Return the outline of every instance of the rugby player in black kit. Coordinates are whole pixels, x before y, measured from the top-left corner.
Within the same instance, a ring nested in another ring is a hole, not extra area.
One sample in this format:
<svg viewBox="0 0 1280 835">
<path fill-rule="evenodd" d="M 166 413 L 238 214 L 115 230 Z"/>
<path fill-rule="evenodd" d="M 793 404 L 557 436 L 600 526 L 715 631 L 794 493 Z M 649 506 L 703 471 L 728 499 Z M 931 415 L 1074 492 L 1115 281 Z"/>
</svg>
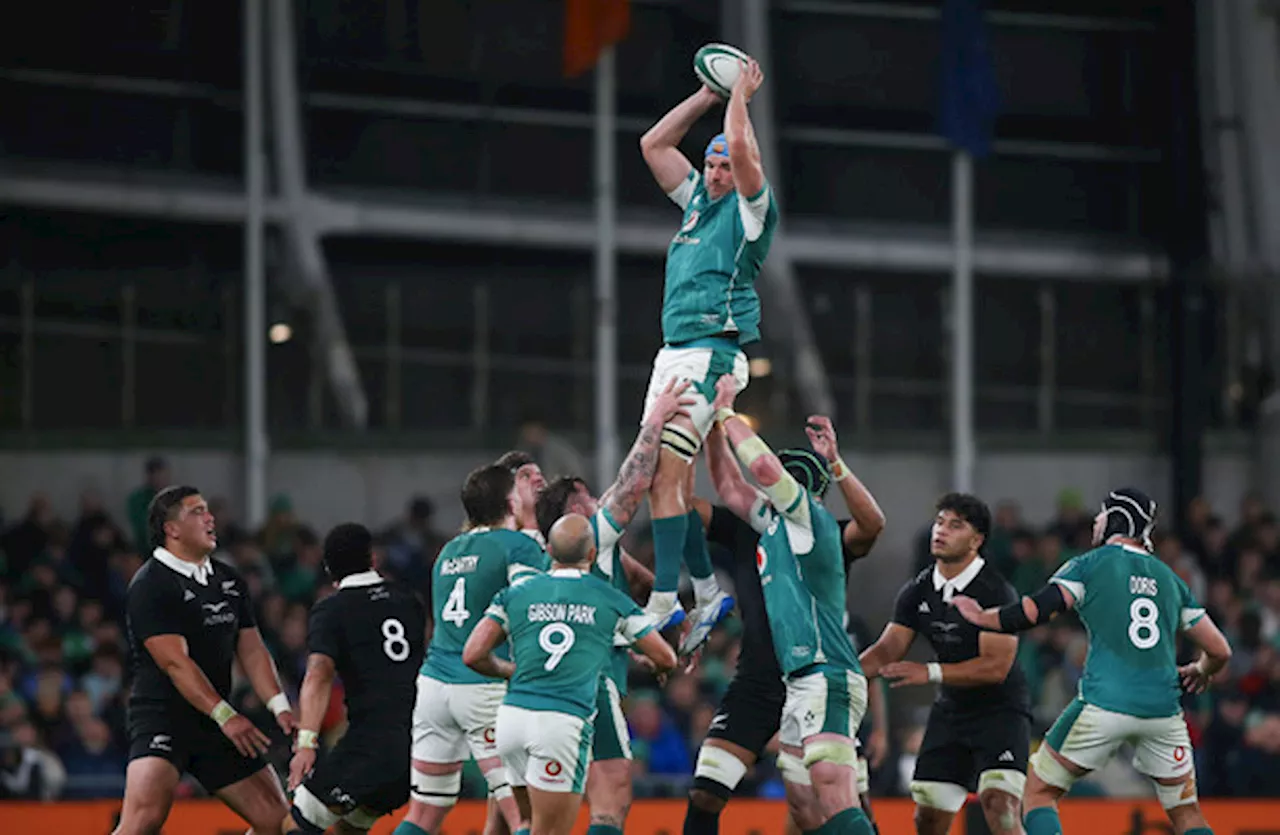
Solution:
<svg viewBox="0 0 1280 835">
<path fill-rule="evenodd" d="M 373 569 L 372 535 L 359 524 L 338 525 L 325 537 L 323 563 L 338 592 L 316 603 L 310 614 L 307 667 L 301 690 L 299 730 L 288 783 L 295 796 L 290 820 L 283 822 L 283 831 L 354 833 L 369 831 L 378 818 L 403 806 L 409 799 L 411 729 L 417 677 L 425 649 L 426 607 L 408 588 L 385 580 Z M 349 726 L 342 740 L 316 764 L 319 728 L 328 707 L 335 675 L 341 677 L 345 691 Z"/>
<path fill-rule="evenodd" d="M 770 631 L 755 556 L 760 534 L 729 510 L 694 497 L 693 504 L 702 516 L 709 540 L 729 550 L 734 556 L 734 588 L 743 628 L 737 672 L 724 695 L 699 753 L 684 824 L 683 835 L 715 835 L 719 830 L 719 816 L 732 793 L 778 731 L 786 694 Z M 885 526 L 884 515 L 872 495 L 842 461 L 831 421 L 823 416 L 810 417 L 806 428 L 813 450 L 782 450 L 777 456 L 800 483 L 824 482 L 814 495 L 820 495 L 828 478 L 834 478 L 853 519 L 840 521 L 846 565 L 867 555 Z M 870 819 L 871 811 L 863 797 L 863 808 Z M 788 820 L 788 831 L 795 831 L 795 824 Z"/>
<path fill-rule="evenodd" d="M 166 819 L 182 772 L 188 772 L 252 826 L 252 833 L 276 832 L 288 806 L 276 776 L 262 758 L 270 743 L 266 735 L 229 705 L 233 660 L 239 660 L 257 695 L 272 709 L 283 732 L 291 735 L 295 722 L 286 696 L 282 693 L 276 669 L 258 631 L 245 581 L 235 570 L 208 557 L 216 548 L 215 520 L 196 488 L 176 485 L 158 492 L 147 511 L 154 554 L 135 575 L 127 592 L 126 617 L 133 686 L 128 706 L 129 758 L 124 801 L 117 835 L 159 832 Z"/>
<path fill-rule="evenodd" d="M 945 835 L 970 792 L 977 790 L 986 821 L 993 835 L 1021 834 L 1020 806 L 1029 754 L 1029 703 L 1025 679 L 1015 663 L 1017 636 L 984 631 L 968 623 L 950 603 L 953 596 L 960 593 L 979 601 L 983 607 L 997 607 L 1020 599 L 1003 577 L 978 554 L 991 528 L 990 512 L 983 502 L 972 495 L 953 493 L 939 499 L 931 532 L 934 566 L 925 569 L 903 587 L 896 600 L 893 618 L 875 644 L 862 653 L 860 660 L 867 677 L 881 676 L 896 686 L 938 683 L 938 697 L 931 710 L 911 786 L 918 835 Z M 902 661 L 917 634 L 925 636 L 938 660 L 925 664 Z"/>
</svg>

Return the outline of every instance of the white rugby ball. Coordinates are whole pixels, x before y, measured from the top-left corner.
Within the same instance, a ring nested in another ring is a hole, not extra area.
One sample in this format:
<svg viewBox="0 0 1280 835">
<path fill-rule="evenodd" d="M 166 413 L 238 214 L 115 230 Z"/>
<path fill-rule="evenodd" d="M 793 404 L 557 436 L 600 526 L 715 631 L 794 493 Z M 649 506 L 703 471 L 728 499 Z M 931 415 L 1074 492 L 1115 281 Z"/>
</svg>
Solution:
<svg viewBox="0 0 1280 835">
<path fill-rule="evenodd" d="M 749 61 L 749 56 L 741 50 L 728 44 L 718 43 L 709 43 L 698 49 L 694 57 L 694 72 L 698 79 L 717 94 L 725 98 L 729 97 L 741 71 L 741 62 Z"/>
</svg>

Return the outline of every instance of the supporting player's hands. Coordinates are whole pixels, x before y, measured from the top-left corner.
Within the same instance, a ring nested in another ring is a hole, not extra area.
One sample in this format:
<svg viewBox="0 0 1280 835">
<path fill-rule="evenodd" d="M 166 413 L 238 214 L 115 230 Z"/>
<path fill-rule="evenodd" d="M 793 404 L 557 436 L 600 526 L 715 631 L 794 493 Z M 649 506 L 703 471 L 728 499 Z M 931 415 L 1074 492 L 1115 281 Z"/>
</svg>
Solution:
<svg viewBox="0 0 1280 835">
<path fill-rule="evenodd" d="M 983 607 L 973 598 L 963 595 L 956 594 L 952 597 L 951 603 L 966 621 L 978 626 L 982 626 L 981 617 L 984 611 Z"/>
<path fill-rule="evenodd" d="M 840 458 L 835 430 L 829 417 L 818 415 L 807 417 L 806 434 L 814 451 L 821 455 L 829 462 L 833 463 Z"/>
<path fill-rule="evenodd" d="M 678 416 L 689 417 L 688 408 L 696 403 L 696 398 L 685 394 L 691 383 L 687 380 L 678 380 L 674 379 L 669 380 L 665 388 L 655 401 L 649 413 L 649 420 L 658 426 L 664 426 Z"/>
<path fill-rule="evenodd" d="M 242 756 L 250 757 L 265 755 L 270 746 L 270 740 L 250 719 L 242 714 L 237 714 L 226 721 L 221 727 L 221 731 L 233 744 Z"/>
<path fill-rule="evenodd" d="M 888 664 L 881 668 L 880 676 L 890 682 L 890 686 L 894 688 L 903 686 L 922 685 L 928 683 L 928 670 L 925 664 L 914 662 L 901 661 Z"/>
<path fill-rule="evenodd" d="M 724 374 L 717 380 L 715 388 L 716 394 L 712 404 L 715 411 L 723 408 L 732 409 L 739 391 L 738 383 L 731 374 Z"/>
<path fill-rule="evenodd" d="M 310 774 L 314 767 L 318 751 L 314 748 L 297 748 L 291 760 L 289 771 L 288 788 L 291 792 L 297 789 Z"/>
<path fill-rule="evenodd" d="M 740 93 L 748 102 L 764 82 L 764 73 L 755 59 L 749 59 L 740 63 L 741 70 L 732 92 L 736 95 Z"/>
</svg>

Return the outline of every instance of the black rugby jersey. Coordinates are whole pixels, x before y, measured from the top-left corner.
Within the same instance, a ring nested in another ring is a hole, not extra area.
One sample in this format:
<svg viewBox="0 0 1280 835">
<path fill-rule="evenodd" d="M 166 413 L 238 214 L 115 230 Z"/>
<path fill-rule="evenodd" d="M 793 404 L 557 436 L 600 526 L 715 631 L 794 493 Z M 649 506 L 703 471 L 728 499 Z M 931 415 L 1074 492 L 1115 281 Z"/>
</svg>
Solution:
<svg viewBox="0 0 1280 835">
<path fill-rule="evenodd" d="M 240 630 L 256 626 L 247 586 L 238 571 L 220 561 L 208 559 L 199 565 L 185 562 L 163 549 L 158 549 L 136 574 L 128 587 L 126 626 L 133 685 L 129 703 L 130 713 L 141 710 L 164 713 L 176 722 L 204 717 L 178 691 L 167 674 L 159 668 L 144 642 L 158 635 L 180 635 L 186 640 L 189 656 L 207 677 L 217 693 L 225 699 L 231 698 L 232 672 Z"/>
<path fill-rule="evenodd" d="M 338 592 L 317 603 L 311 610 L 307 651 L 330 657 L 343 684 L 350 726 L 347 734 L 360 739 L 374 738 L 388 745 L 403 745 L 408 750 L 418 674 L 425 648 L 426 607 L 406 586 L 384 580 L 375 570 L 346 576 L 338 585 Z"/>
<path fill-rule="evenodd" d="M 949 601 L 956 592 L 971 597 L 985 608 L 1003 606 L 1020 598 L 995 568 L 979 557 L 948 584 L 934 565 L 926 568 L 903 586 L 896 599 L 893 622 L 913 630 L 928 640 L 940 663 L 959 663 L 978 657 L 980 629 L 967 622 Z M 978 713 L 1007 710 L 1015 710 L 1029 715 L 1028 691 L 1024 676 L 1016 660 L 1005 679 L 1000 684 L 971 687 L 939 685 L 936 703 L 940 708 L 962 713 Z"/>
</svg>

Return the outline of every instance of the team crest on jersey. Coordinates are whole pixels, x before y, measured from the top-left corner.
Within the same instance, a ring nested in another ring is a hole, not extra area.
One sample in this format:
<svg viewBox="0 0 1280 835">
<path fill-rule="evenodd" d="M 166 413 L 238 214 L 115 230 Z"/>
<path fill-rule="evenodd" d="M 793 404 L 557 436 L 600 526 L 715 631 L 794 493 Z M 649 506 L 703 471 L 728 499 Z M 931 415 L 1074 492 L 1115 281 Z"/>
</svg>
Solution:
<svg viewBox="0 0 1280 835">
<path fill-rule="evenodd" d="M 691 211 L 687 220 L 681 228 L 680 232 L 687 232 L 692 230 L 697 224 L 701 213 L 696 209 Z"/>
</svg>

